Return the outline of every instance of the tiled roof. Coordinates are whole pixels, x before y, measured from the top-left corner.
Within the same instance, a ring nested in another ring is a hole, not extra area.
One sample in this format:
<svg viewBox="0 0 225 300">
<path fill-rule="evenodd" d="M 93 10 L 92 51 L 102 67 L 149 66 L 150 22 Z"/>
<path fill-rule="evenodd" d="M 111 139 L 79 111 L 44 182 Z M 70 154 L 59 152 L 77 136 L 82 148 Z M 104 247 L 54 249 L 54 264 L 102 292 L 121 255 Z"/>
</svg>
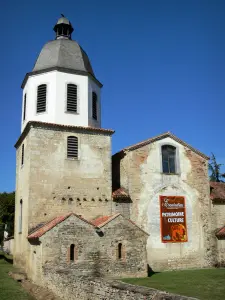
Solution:
<svg viewBox="0 0 225 300">
<path fill-rule="evenodd" d="M 121 187 L 121 188 L 118 189 L 113 192 L 112 195 L 113 198 L 129 198 L 129 194 L 125 191 L 125 189 Z"/>
<path fill-rule="evenodd" d="M 103 216 L 96 219 L 92 221 L 92 224 L 95 226 L 100 228 L 104 226 L 108 223 L 113 220 L 119 216 L 121 216 L 129 222 L 135 226 L 140 230 L 146 234 L 149 235 L 149 234 L 142 229 L 134 222 L 129 219 L 126 219 L 122 214 L 118 213 L 110 216 Z"/>
<path fill-rule="evenodd" d="M 39 127 L 59 129 L 62 130 L 62 129 L 67 130 L 72 132 L 74 130 L 81 130 L 89 132 L 100 133 L 104 134 L 111 135 L 116 131 L 110 129 L 96 128 L 93 127 L 77 126 L 66 125 L 58 124 L 44 122 L 34 121 L 29 121 L 23 131 L 16 143 L 14 147 L 17 148 L 22 142 L 24 138 L 29 131 L 31 127 Z"/>
<path fill-rule="evenodd" d="M 217 237 L 225 237 L 225 225 L 217 231 L 216 234 Z"/>
<path fill-rule="evenodd" d="M 92 223 L 93 225 L 98 227 L 99 226 L 107 222 L 112 216 L 102 216 L 92 221 Z"/>
<path fill-rule="evenodd" d="M 30 234 L 28 235 L 28 239 L 33 239 L 38 238 L 42 236 L 47 232 L 60 223 L 69 217 L 69 216 L 74 215 L 85 222 L 91 225 L 93 225 L 93 224 L 89 222 L 85 219 L 79 215 L 76 214 L 71 212 L 64 215 L 58 216 L 52 220 L 48 222 L 47 222 L 41 227 L 36 230 L 35 230 Z"/>
<path fill-rule="evenodd" d="M 209 160 L 209 157 L 204 154 L 198 150 L 194 148 L 177 137 L 170 132 L 166 132 L 166 133 L 161 134 L 152 138 L 142 141 L 138 143 L 125 148 L 120 151 L 120 152 L 131 151 L 139 148 L 152 143 L 159 140 L 169 137 L 179 143 L 188 148 L 205 159 Z"/>
<path fill-rule="evenodd" d="M 212 200 L 221 200 L 225 201 L 225 183 L 221 182 L 210 182 L 211 191 L 210 196 Z"/>
</svg>

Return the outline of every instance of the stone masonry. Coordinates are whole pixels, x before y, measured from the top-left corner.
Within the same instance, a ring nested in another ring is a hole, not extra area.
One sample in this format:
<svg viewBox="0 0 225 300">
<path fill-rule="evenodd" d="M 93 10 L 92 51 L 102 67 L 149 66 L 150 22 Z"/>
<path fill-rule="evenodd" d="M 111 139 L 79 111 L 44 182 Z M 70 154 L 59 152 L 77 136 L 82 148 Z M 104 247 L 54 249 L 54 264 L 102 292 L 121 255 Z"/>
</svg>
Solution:
<svg viewBox="0 0 225 300">
<path fill-rule="evenodd" d="M 111 192 L 111 135 L 114 131 L 95 129 L 92 130 L 78 127 L 55 126 L 51 124 L 31 122 L 27 126 L 16 145 L 17 150 L 16 181 L 16 189 L 15 236 L 15 263 L 18 265 L 26 265 L 26 253 L 28 250 L 26 240 L 30 229 L 53 218 L 58 215 L 73 211 L 79 214 L 85 214 L 86 218 L 90 219 L 98 216 L 111 214 L 112 209 Z M 67 159 L 67 137 L 72 135 L 78 137 L 78 159 Z M 23 204 L 22 233 L 18 233 L 20 209 L 19 203 L 22 198 Z M 24 164 L 21 166 L 22 146 L 24 144 Z"/>
<path fill-rule="evenodd" d="M 121 187 L 127 191 L 131 199 L 131 219 L 135 221 L 140 227 L 150 234 L 147 244 L 148 262 L 151 267 L 155 270 L 204 267 L 212 265 L 215 260 L 213 232 L 210 213 L 211 209 L 211 204 L 209 192 L 208 167 L 208 163 L 207 158 L 180 142 L 169 133 L 153 142 L 147 143 L 142 146 L 138 146 L 133 149 L 126 149 L 118 153 L 113 156 L 113 170 L 112 174 L 113 182 L 113 189 Z M 159 195 L 172 196 L 184 196 L 186 201 L 187 230 L 188 234 L 188 242 L 182 243 L 161 243 L 159 200 Z M 176 173 L 171 175 L 163 174 L 162 169 L 162 164 L 161 147 L 166 144 L 173 145 L 176 149 Z"/>
</svg>

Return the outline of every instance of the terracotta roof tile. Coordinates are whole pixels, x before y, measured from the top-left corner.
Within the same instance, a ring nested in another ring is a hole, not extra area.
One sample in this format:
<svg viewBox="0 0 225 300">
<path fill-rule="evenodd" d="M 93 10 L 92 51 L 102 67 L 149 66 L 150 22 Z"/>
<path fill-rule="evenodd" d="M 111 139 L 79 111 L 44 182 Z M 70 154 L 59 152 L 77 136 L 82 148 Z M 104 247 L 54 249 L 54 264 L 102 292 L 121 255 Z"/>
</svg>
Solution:
<svg viewBox="0 0 225 300">
<path fill-rule="evenodd" d="M 221 200 L 225 201 L 225 183 L 221 182 L 210 182 L 211 191 L 210 196 L 212 200 Z"/>
<path fill-rule="evenodd" d="M 43 235 L 57 225 L 69 217 L 69 216 L 74 215 L 85 222 L 91 225 L 93 225 L 93 224 L 82 217 L 81 216 L 71 212 L 64 215 L 58 216 L 52 220 L 48 222 L 47 222 L 42 226 L 36 230 L 35 230 L 30 234 L 28 235 L 28 239 L 33 239 L 41 237 Z"/>
<path fill-rule="evenodd" d="M 209 160 L 209 157 L 204 154 L 198 150 L 194 148 L 190 145 L 180 139 L 174 135 L 170 132 L 165 132 L 167 133 L 164 133 L 154 137 L 140 142 L 132 145 L 121 150 L 120 152 L 131 151 L 139 148 L 154 142 L 165 138 L 168 137 L 169 137 L 186 147 L 188 148 L 205 159 Z"/>
<path fill-rule="evenodd" d="M 121 187 L 121 188 L 118 189 L 113 192 L 112 195 L 113 198 L 129 198 L 129 194 L 125 191 L 125 189 Z"/>
<path fill-rule="evenodd" d="M 217 237 L 225 237 L 225 225 L 217 231 L 216 234 Z"/>
<path fill-rule="evenodd" d="M 102 224 L 107 222 L 112 216 L 102 216 L 92 221 L 92 223 L 93 225 L 98 227 L 99 226 Z"/>
<path fill-rule="evenodd" d="M 136 223 L 129 219 L 125 218 L 122 214 L 118 213 L 110 216 L 103 216 L 96 219 L 92 221 L 92 224 L 97 227 L 101 227 L 100 228 L 104 226 L 108 223 L 116 218 L 116 217 L 121 216 L 129 222 L 135 226 L 140 230 L 146 234 L 148 235 L 150 235 L 146 232 L 136 224 Z"/>
<path fill-rule="evenodd" d="M 68 130 L 69 131 L 77 130 L 81 130 L 89 132 L 105 134 L 110 135 L 111 135 L 116 131 L 109 129 L 97 128 L 93 127 L 77 126 L 66 125 L 50 123 L 37 121 L 29 121 L 25 127 L 22 133 L 14 146 L 16 149 L 21 144 L 24 138 L 29 131 L 31 127 L 43 127 Z"/>
</svg>

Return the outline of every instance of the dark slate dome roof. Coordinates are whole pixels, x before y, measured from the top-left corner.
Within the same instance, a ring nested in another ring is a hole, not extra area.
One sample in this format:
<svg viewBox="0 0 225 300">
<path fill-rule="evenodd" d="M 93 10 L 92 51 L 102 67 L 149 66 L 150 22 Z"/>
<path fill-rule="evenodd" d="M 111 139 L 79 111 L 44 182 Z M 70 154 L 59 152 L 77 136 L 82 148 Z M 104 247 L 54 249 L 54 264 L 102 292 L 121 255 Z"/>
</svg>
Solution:
<svg viewBox="0 0 225 300">
<path fill-rule="evenodd" d="M 94 73 L 91 64 L 87 55 L 83 49 L 82 49 L 77 42 L 69 39 L 56 39 L 45 44 L 40 53 L 38 57 L 34 67 L 32 71 L 40 71 L 45 69 L 59 67 L 77 71 L 81 71 L 89 73 L 94 76 Z"/>
</svg>

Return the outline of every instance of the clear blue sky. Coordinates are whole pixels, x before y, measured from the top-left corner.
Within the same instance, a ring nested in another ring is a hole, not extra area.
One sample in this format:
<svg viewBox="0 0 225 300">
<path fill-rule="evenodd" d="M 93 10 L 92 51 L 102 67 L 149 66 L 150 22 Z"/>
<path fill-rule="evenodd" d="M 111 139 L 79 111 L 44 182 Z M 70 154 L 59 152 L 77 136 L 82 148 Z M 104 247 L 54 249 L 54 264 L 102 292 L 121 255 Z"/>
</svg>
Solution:
<svg viewBox="0 0 225 300">
<path fill-rule="evenodd" d="M 20 134 L 22 91 L 20 87 L 25 74 L 31 71 L 35 61 L 44 43 L 54 38 L 53 27 L 62 12 L 74 25 L 73 39 L 77 40 L 89 55 L 97 78 L 104 84 L 102 91 L 102 113 L 103 127 L 115 129 L 112 152 L 114 153 L 124 147 L 167 131 L 171 131 L 180 138 L 208 155 L 213 151 L 221 163 L 225 163 L 225 0 L 144 0 L 123 0 L 105 1 L 101 0 L 35 1 L 14 1 L 4 1 L 1 5 L 1 45 L 0 49 L 1 69 L 1 111 L 0 126 L 1 130 L 0 181 L 0 192 L 15 190 L 15 152 L 14 145 Z"/>
</svg>

